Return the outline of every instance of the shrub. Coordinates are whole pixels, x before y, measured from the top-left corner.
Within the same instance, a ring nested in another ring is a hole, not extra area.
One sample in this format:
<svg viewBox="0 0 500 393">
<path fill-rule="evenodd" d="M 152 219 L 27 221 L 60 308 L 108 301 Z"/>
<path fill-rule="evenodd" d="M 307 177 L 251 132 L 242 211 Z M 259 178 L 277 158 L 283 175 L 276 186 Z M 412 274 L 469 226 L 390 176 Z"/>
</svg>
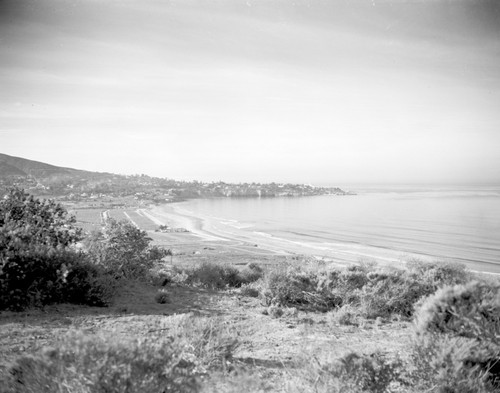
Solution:
<svg viewBox="0 0 500 393">
<path fill-rule="evenodd" d="M 413 262 L 408 265 L 410 270 L 398 269 L 377 268 L 375 264 L 366 264 L 354 265 L 345 270 L 303 265 L 296 265 L 287 263 L 274 267 L 265 273 L 262 283 L 262 296 L 264 305 L 276 304 L 282 306 L 293 305 L 325 311 L 344 305 L 348 305 L 359 309 L 358 315 L 367 318 L 374 319 L 378 317 L 386 318 L 394 314 L 409 317 L 413 315 L 415 304 L 422 298 L 434 292 L 437 287 L 449 282 L 461 282 L 468 279 L 469 274 L 463 266 L 450 264 L 422 264 L 418 262 Z"/>
<path fill-rule="evenodd" d="M 162 338 L 168 337 L 186 349 L 185 350 L 198 364 L 198 371 L 205 373 L 209 370 L 222 370 L 226 369 L 227 362 L 231 361 L 235 350 L 240 344 L 239 338 L 240 334 L 235 325 L 228 322 L 219 317 L 198 317 L 188 314 L 183 314 L 173 321 L 160 322 L 156 328 L 152 327 L 150 330 L 159 332 Z"/>
<path fill-rule="evenodd" d="M 126 391 L 131 393 L 156 392 L 197 392 L 199 386 L 196 380 L 196 363 L 186 358 L 183 348 L 170 340 L 162 340 L 146 338 L 125 339 L 107 335 L 92 336 L 79 333 L 73 333 L 58 341 L 58 348 L 47 348 L 34 355 L 21 356 L 11 367 L 8 374 L 0 384 L 0 393 L 50 393 L 54 392 L 119 393 Z"/>
<path fill-rule="evenodd" d="M 69 215 L 62 206 L 50 200 L 39 200 L 14 187 L 0 202 L 0 309 L 22 310 L 27 307 L 76 300 L 70 289 L 75 287 L 68 280 L 68 274 L 72 278 L 73 271 L 88 268 L 81 253 L 76 252 L 73 247 L 77 241 L 81 239 L 81 230 L 75 227 L 75 218 Z M 101 303 L 95 297 L 102 298 L 103 293 L 98 294 L 103 288 L 101 283 L 94 280 L 83 289 L 79 289 L 78 303 Z"/>
<path fill-rule="evenodd" d="M 109 272 L 115 274 L 117 278 L 136 279 L 146 279 L 150 269 L 164 257 L 168 254 L 168 250 L 163 249 L 156 246 L 149 246 L 152 239 L 148 237 L 146 232 L 137 228 L 129 222 L 125 221 L 117 221 L 113 219 L 108 219 L 105 226 L 102 231 L 94 231 L 84 242 L 87 251 L 92 261 L 101 266 Z"/>
<path fill-rule="evenodd" d="M 258 265 L 254 263 L 249 263 L 241 270 L 239 274 L 242 284 L 248 284 L 256 281 L 263 277 L 263 269 Z"/>
<path fill-rule="evenodd" d="M 490 340 L 495 342 L 500 335 L 500 285 L 488 284 L 474 281 L 467 284 L 442 288 L 424 301 L 418 311 L 416 319 L 418 333 L 443 333 L 452 335 L 472 338 L 480 340 Z"/>
<path fill-rule="evenodd" d="M 500 387 L 500 348 L 490 343 L 479 343 L 475 340 L 462 337 L 436 334 L 427 334 L 419 336 L 410 347 L 410 358 L 403 377 L 407 386 L 412 387 L 410 391 L 415 393 L 425 391 L 440 393 L 454 392 L 459 393 L 480 393 L 497 392 Z"/>
<path fill-rule="evenodd" d="M 421 380 L 427 381 L 427 385 L 421 383 L 422 387 L 435 386 L 437 392 L 480 393 L 498 391 L 500 384 L 500 285 L 474 281 L 467 284 L 442 288 L 422 302 L 416 314 L 416 326 L 417 338 L 413 346 L 410 378 L 413 382 Z"/>
<path fill-rule="evenodd" d="M 12 255 L 4 265 L 0 277 L 0 309 L 9 309 L 17 311 L 33 306 L 41 306 L 49 304 L 66 302 L 96 306 L 104 306 L 109 304 L 115 292 L 116 284 L 114 279 L 106 275 L 97 267 L 88 262 L 84 254 L 72 251 L 56 250 L 41 250 L 33 252 L 24 252 Z"/>
<path fill-rule="evenodd" d="M 414 304 L 423 296 L 428 295 L 428 287 L 419 281 L 411 277 L 403 270 L 393 270 L 382 273 L 373 273 L 367 276 L 368 282 L 360 292 L 360 308 L 363 316 L 367 318 L 374 319 L 378 317 L 388 317 L 392 314 L 397 314 L 408 317 L 412 315 L 414 311 Z"/>
<path fill-rule="evenodd" d="M 335 310 L 329 312 L 328 317 L 329 322 L 337 325 L 359 325 L 360 314 L 358 309 L 348 304 L 346 304 L 341 307 Z"/>
<path fill-rule="evenodd" d="M 13 256 L 27 252 L 33 253 L 35 250 L 43 252 L 66 249 L 82 239 L 82 231 L 75 226 L 76 219 L 68 214 L 62 205 L 58 204 L 51 200 L 39 200 L 17 188 L 11 188 L 0 202 L 0 268 Z"/>
<path fill-rule="evenodd" d="M 223 289 L 229 287 L 237 288 L 255 281 L 260 278 L 261 273 L 257 268 L 246 267 L 241 271 L 232 265 L 209 262 L 204 262 L 198 265 L 183 269 L 172 274 L 172 281 L 177 282 L 180 278 L 183 283 L 214 289 Z"/>
<path fill-rule="evenodd" d="M 348 270 L 342 272 L 339 276 L 338 285 L 343 292 L 352 292 L 358 290 L 362 288 L 367 284 L 369 280 L 365 271 L 361 270 Z"/>
<path fill-rule="evenodd" d="M 284 310 L 280 306 L 274 305 L 272 305 L 268 307 L 267 311 L 267 315 L 271 316 L 273 318 L 279 318 L 284 315 Z"/>
<path fill-rule="evenodd" d="M 170 303 L 170 299 L 168 293 L 164 291 L 159 291 L 155 296 L 155 301 L 160 304 L 163 304 Z"/>
<path fill-rule="evenodd" d="M 284 306 L 290 305 L 307 307 L 322 310 L 327 310 L 335 307 L 341 304 L 341 299 L 335 294 L 330 293 L 325 287 L 318 289 L 320 278 L 317 272 L 307 271 L 304 269 L 288 264 L 281 264 L 266 272 L 263 281 L 262 296 L 264 304 L 269 305 L 274 304 Z"/>
<path fill-rule="evenodd" d="M 185 270 L 188 276 L 188 282 L 194 284 L 214 289 L 222 289 L 228 287 L 240 286 L 241 283 L 238 277 L 238 271 L 235 267 L 214 263 L 204 262 L 197 266 L 190 269 Z"/>
<path fill-rule="evenodd" d="M 407 267 L 410 273 L 415 275 L 420 281 L 430 286 L 429 294 L 444 286 L 464 284 L 470 281 L 472 277 L 471 272 L 462 264 L 450 262 L 432 262 L 432 263 L 415 260 L 411 260 L 407 263 Z"/>
<path fill-rule="evenodd" d="M 118 282 L 113 276 L 106 272 L 100 267 L 84 259 L 79 263 L 71 265 L 67 268 L 66 283 L 63 289 L 65 294 L 64 299 L 65 301 L 76 304 L 83 304 L 93 306 L 109 306 L 118 286 Z"/>
<path fill-rule="evenodd" d="M 259 290 L 255 287 L 250 284 L 245 284 L 241 286 L 240 293 L 243 296 L 257 298 L 259 295 Z"/>
<path fill-rule="evenodd" d="M 30 306 L 39 306 L 56 302 L 62 301 L 62 288 L 64 284 L 64 275 L 63 270 L 64 258 L 61 253 L 56 251 L 48 252 L 44 250 L 36 252 L 21 252 L 10 256 L 4 264 L 0 274 L 0 309 L 9 309 L 17 311 Z"/>
<path fill-rule="evenodd" d="M 383 393 L 389 391 L 389 386 L 393 383 L 398 383 L 401 365 L 401 361 L 397 359 L 390 362 L 381 352 L 376 352 L 369 355 L 362 355 L 355 353 L 350 353 L 335 361 L 323 363 L 319 361 L 314 362 L 308 361 L 302 374 L 301 380 L 295 382 L 297 391 L 313 391 L 319 393 L 338 393 L 343 392 L 362 393 L 366 392 Z"/>
</svg>

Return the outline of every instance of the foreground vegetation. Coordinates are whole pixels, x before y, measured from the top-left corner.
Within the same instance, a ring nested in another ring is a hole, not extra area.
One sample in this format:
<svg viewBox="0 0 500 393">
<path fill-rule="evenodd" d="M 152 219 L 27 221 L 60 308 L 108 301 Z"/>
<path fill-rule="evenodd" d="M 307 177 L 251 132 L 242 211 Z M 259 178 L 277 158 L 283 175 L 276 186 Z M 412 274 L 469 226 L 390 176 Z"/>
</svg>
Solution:
<svg viewBox="0 0 500 393">
<path fill-rule="evenodd" d="M 102 230 L 86 236 L 73 226 L 73 221 L 61 206 L 49 201 L 38 201 L 18 190 L 13 190 L 0 204 L 1 309 L 14 311 L 64 302 L 103 306 L 112 305 L 123 291 L 138 284 L 156 291 L 150 302 L 167 306 L 180 301 L 179 290 L 204 291 L 210 296 L 223 293 L 244 315 L 232 316 L 230 307 L 222 316 L 189 314 L 166 316 L 147 315 L 137 324 L 128 318 L 124 329 L 69 329 L 56 335 L 51 344 L 31 353 L 18 355 L 0 374 L 0 392 L 252 392 L 275 391 L 300 392 L 431 392 L 483 393 L 500 391 L 500 282 L 496 279 L 476 275 L 457 264 L 410 261 L 402 268 L 384 267 L 366 263 L 342 269 L 325 263 L 296 259 L 266 267 L 254 263 L 239 267 L 212 262 L 188 265 L 163 262 L 166 251 L 152 245 L 146 233 L 126 223 L 110 220 Z M 402 351 L 354 349 L 354 342 L 342 353 L 302 349 L 301 354 L 282 364 L 283 374 L 267 374 L 236 355 L 253 331 L 283 320 L 283 328 L 316 323 L 323 333 L 334 337 L 343 332 L 377 331 L 383 325 L 408 327 L 412 330 L 401 343 Z M 253 325 L 257 310 L 263 319 Z"/>
</svg>

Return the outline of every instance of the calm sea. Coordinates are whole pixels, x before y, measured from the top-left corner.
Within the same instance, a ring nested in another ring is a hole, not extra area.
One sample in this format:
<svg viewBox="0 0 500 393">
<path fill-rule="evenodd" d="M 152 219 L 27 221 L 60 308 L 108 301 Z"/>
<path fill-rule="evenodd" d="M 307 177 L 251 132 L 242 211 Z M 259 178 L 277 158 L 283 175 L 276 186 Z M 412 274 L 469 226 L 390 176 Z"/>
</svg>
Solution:
<svg viewBox="0 0 500 393">
<path fill-rule="evenodd" d="M 346 196 L 321 196 L 292 198 L 232 199 L 226 198 L 188 201 L 180 204 L 179 209 L 192 216 L 201 217 L 205 227 L 215 233 L 257 242 L 261 240 L 283 248 L 287 245 L 304 248 L 305 253 L 348 260 L 368 258 L 381 259 L 403 259 L 413 255 L 420 255 L 435 259 L 462 262 L 474 269 L 500 273 L 500 186 L 455 187 L 375 186 L 359 186 L 349 188 L 358 195 Z"/>
</svg>

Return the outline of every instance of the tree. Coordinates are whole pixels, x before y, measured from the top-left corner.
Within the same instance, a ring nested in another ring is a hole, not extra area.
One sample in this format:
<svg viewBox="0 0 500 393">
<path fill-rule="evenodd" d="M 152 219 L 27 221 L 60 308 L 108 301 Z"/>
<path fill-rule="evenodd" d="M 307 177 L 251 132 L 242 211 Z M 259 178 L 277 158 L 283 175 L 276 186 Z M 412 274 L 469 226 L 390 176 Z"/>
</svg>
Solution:
<svg viewBox="0 0 500 393">
<path fill-rule="evenodd" d="M 149 270 L 155 263 L 159 261 L 168 254 L 168 250 L 155 246 L 150 245 L 152 239 L 148 237 L 146 232 L 137 228 L 128 221 L 117 221 L 113 219 L 108 219 L 104 228 L 100 231 L 94 232 L 88 237 L 84 243 L 89 254 L 94 261 L 113 273 L 118 277 L 123 277 L 133 279 L 144 278 Z"/>
<path fill-rule="evenodd" d="M 64 250 L 82 239 L 82 230 L 75 226 L 76 219 L 68 213 L 63 206 L 51 200 L 41 200 L 37 199 L 18 188 L 11 188 L 0 202 L 0 269 L 14 255 L 29 252 L 38 252 L 52 250 Z"/>
<path fill-rule="evenodd" d="M 46 304 L 56 302 L 64 301 L 64 292 L 67 282 L 66 278 L 72 267 L 83 263 L 83 256 L 71 248 L 75 243 L 81 239 L 82 231 L 74 226 L 75 220 L 62 206 L 51 200 L 39 200 L 17 188 L 11 188 L 0 202 L 0 309 L 8 308 L 16 310 L 22 309 L 30 305 Z"/>
</svg>

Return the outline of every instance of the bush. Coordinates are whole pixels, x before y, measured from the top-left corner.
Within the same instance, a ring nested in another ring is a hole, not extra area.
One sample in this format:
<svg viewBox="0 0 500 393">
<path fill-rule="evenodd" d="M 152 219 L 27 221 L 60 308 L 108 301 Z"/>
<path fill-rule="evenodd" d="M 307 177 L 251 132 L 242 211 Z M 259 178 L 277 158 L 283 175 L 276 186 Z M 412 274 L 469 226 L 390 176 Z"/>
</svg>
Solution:
<svg viewBox="0 0 500 393">
<path fill-rule="evenodd" d="M 252 283 L 258 280 L 263 277 L 263 268 L 258 265 L 254 263 L 249 263 L 241 270 L 239 274 L 242 284 L 247 284 Z"/>
<path fill-rule="evenodd" d="M 284 310 L 280 306 L 274 305 L 272 305 L 267 308 L 267 315 L 271 316 L 273 318 L 279 318 L 284 315 Z"/>
<path fill-rule="evenodd" d="M 449 283 L 466 282 L 471 274 L 461 265 L 443 263 L 427 264 L 413 261 L 408 264 L 408 269 L 397 269 L 379 268 L 374 264 L 354 265 L 345 270 L 322 268 L 287 263 L 279 265 L 267 271 L 263 278 L 261 295 L 265 305 L 275 304 L 283 306 L 290 305 L 319 310 L 326 311 L 345 305 L 349 305 L 359 310 L 358 315 L 370 319 L 390 317 L 394 313 L 408 318 L 413 315 L 415 305 L 420 299 L 433 293 L 437 288 Z"/>
<path fill-rule="evenodd" d="M 196 360 L 198 372 L 205 373 L 209 370 L 225 370 L 228 362 L 232 360 L 233 354 L 235 350 L 240 344 L 239 338 L 240 334 L 235 326 L 219 317 L 196 317 L 190 314 L 185 314 L 178 317 L 174 320 L 159 322 L 157 327 L 151 327 L 150 331 L 155 331 L 161 334 L 160 338 L 164 339 L 167 337 L 183 347 L 190 357 Z"/>
<path fill-rule="evenodd" d="M 239 344 L 239 333 L 235 325 L 218 318 L 197 317 L 189 314 L 167 317 L 147 318 L 137 331 L 117 332 L 95 335 L 85 334 L 81 332 L 71 332 L 57 339 L 57 347 L 45 349 L 33 355 L 20 356 L 0 379 L 0 393 L 42 393 L 63 392 L 94 393 L 118 393 L 197 392 L 200 386 L 199 379 L 213 372 L 227 372 L 234 351 Z"/>
<path fill-rule="evenodd" d="M 168 293 L 163 291 L 159 291 L 155 296 L 155 301 L 160 304 L 163 304 L 170 303 L 170 299 Z"/>
<path fill-rule="evenodd" d="M 416 318 L 417 332 L 423 334 L 428 332 L 435 333 L 441 333 L 483 340 L 497 341 L 500 336 L 500 285 L 488 284 L 474 281 L 467 284 L 442 288 L 424 301 L 418 311 Z"/>
<path fill-rule="evenodd" d="M 83 304 L 93 306 L 109 306 L 118 286 L 118 282 L 114 277 L 97 266 L 86 260 L 72 266 L 68 270 L 66 277 L 66 284 L 64 287 L 65 301 L 76 304 Z"/>
<path fill-rule="evenodd" d="M 0 309 L 21 310 L 30 306 L 42 306 L 47 304 L 71 301 L 88 304 L 105 304 L 108 297 L 107 286 L 97 272 L 87 274 L 84 288 L 76 289 L 75 279 L 78 271 L 88 271 L 92 270 L 82 254 L 75 251 L 73 246 L 81 237 L 81 230 L 75 227 L 75 218 L 69 215 L 62 206 L 50 200 L 40 200 L 28 195 L 24 191 L 14 188 L 0 201 Z"/>
<path fill-rule="evenodd" d="M 261 272 L 256 268 L 247 266 L 241 271 L 232 265 L 209 262 L 203 262 L 201 264 L 187 268 L 179 269 L 173 273 L 171 279 L 175 282 L 181 281 L 187 284 L 199 286 L 214 289 L 222 289 L 230 287 L 234 288 L 238 288 L 243 285 L 251 283 L 260 278 Z"/>
<path fill-rule="evenodd" d="M 63 268 L 65 260 L 63 253 L 55 251 L 50 252 L 44 251 L 34 252 L 21 252 L 10 256 L 3 266 L 0 275 L 0 309 L 7 309 L 18 311 L 26 308 L 30 306 L 38 306 L 63 301 L 63 296 L 62 289 L 64 285 L 64 273 Z"/>
<path fill-rule="evenodd" d="M 429 290 L 429 294 L 436 291 L 440 287 L 452 285 L 464 284 L 472 280 L 472 273 L 462 264 L 447 262 L 432 262 L 434 263 L 423 262 L 416 260 L 412 260 L 407 263 L 407 265 L 409 272 L 422 282 L 430 286 Z"/>
<path fill-rule="evenodd" d="M 13 256 L 27 252 L 33 253 L 34 251 L 47 252 L 51 250 L 63 250 L 73 245 L 82 238 L 82 230 L 75 226 L 76 219 L 68 214 L 62 205 L 58 204 L 51 200 L 39 200 L 17 188 L 11 188 L 0 202 L 0 268 Z"/>
<path fill-rule="evenodd" d="M 188 276 L 188 283 L 210 288 L 215 289 L 223 289 L 227 287 L 233 287 L 242 286 L 238 276 L 238 271 L 235 267 L 231 266 L 214 263 L 204 262 L 197 266 L 190 269 L 185 270 Z"/>
<path fill-rule="evenodd" d="M 259 291 L 256 287 L 251 285 L 252 284 L 245 284 L 241 286 L 240 290 L 240 294 L 243 296 L 256 298 L 259 297 Z"/>
<path fill-rule="evenodd" d="M 108 335 L 92 336 L 74 332 L 60 340 L 57 348 L 46 348 L 37 354 L 22 356 L 11 367 L 4 381 L 0 381 L 0 393 L 48 393 L 57 392 L 120 393 L 125 391 L 130 393 L 157 392 L 197 392 L 199 386 L 196 380 L 196 363 L 186 358 L 183 348 L 170 340 L 162 340 L 147 338 L 126 339 Z"/>
<path fill-rule="evenodd" d="M 329 322 L 338 325 L 359 325 L 360 314 L 358 309 L 348 304 L 346 304 L 341 307 L 335 310 L 329 312 L 328 316 Z"/>
<path fill-rule="evenodd" d="M 152 239 L 148 237 L 146 232 L 137 228 L 129 222 L 125 221 L 117 221 L 113 219 L 108 219 L 104 228 L 102 231 L 93 232 L 85 241 L 85 247 L 92 261 L 101 266 L 106 270 L 115 274 L 117 278 L 136 279 L 146 279 L 151 268 L 170 252 L 169 251 L 155 246 L 150 246 Z"/>
<path fill-rule="evenodd" d="M 393 383 L 398 383 L 401 366 L 401 361 L 397 359 L 390 362 L 382 353 L 376 352 L 369 355 L 362 355 L 355 353 L 350 353 L 335 361 L 322 363 L 318 361 L 314 362 L 308 361 L 300 381 L 294 381 L 296 391 L 313 391 L 319 393 L 339 393 L 343 392 L 358 393 L 372 392 L 373 393 L 385 393 L 389 391 L 389 386 Z"/>
<path fill-rule="evenodd" d="M 393 270 L 388 272 L 372 273 L 367 278 L 367 283 L 360 292 L 360 308 L 362 315 L 367 318 L 374 319 L 378 317 L 388 317 L 392 314 L 397 314 L 408 317 L 412 315 L 414 311 L 414 305 L 421 297 L 428 294 L 428 286 L 417 280 L 411 277 L 404 270 Z"/>
<path fill-rule="evenodd" d="M 4 265 L 0 275 L 0 309 L 7 309 L 18 311 L 31 306 L 41 306 L 56 303 L 61 303 L 65 302 L 95 306 L 104 306 L 109 304 L 115 292 L 116 282 L 113 278 L 106 275 L 97 267 L 88 262 L 84 254 L 71 251 L 42 250 L 33 252 L 24 252 L 12 255 Z"/>
<path fill-rule="evenodd" d="M 342 300 L 335 294 L 331 293 L 323 287 L 318 290 L 320 282 L 320 277 L 317 272 L 307 271 L 305 269 L 288 264 L 281 264 L 268 271 L 265 275 L 263 279 L 262 298 L 265 305 L 269 305 L 274 304 L 284 306 L 290 305 L 307 307 L 325 311 L 341 304 Z"/>
<path fill-rule="evenodd" d="M 489 343 L 479 343 L 475 340 L 447 335 L 431 334 L 425 334 L 417 338 L 410 349 L 410 358 L 405 371 L 404 379 L 407 386 L 412 387 L 410 391 L 415 393 L 424 391 L 440 393 L 454 392 L 459 393 L 480 393 L 497 392 L 500 387 L 500 351 L 498 347 Z"/>
<path fill-rule="evenodd" d="M 409 374 L 412 382 L 419 381 L 422 388 L 435 387 L 436 392 L 480 393 L 498 391 L 500 384 L 500 285 L 474 281 L 467 284 L 442 288 L 422 302 L 416 314 L 416 328 L 417 336 L 412 352 L 412 362 Z"/>
</svg>

